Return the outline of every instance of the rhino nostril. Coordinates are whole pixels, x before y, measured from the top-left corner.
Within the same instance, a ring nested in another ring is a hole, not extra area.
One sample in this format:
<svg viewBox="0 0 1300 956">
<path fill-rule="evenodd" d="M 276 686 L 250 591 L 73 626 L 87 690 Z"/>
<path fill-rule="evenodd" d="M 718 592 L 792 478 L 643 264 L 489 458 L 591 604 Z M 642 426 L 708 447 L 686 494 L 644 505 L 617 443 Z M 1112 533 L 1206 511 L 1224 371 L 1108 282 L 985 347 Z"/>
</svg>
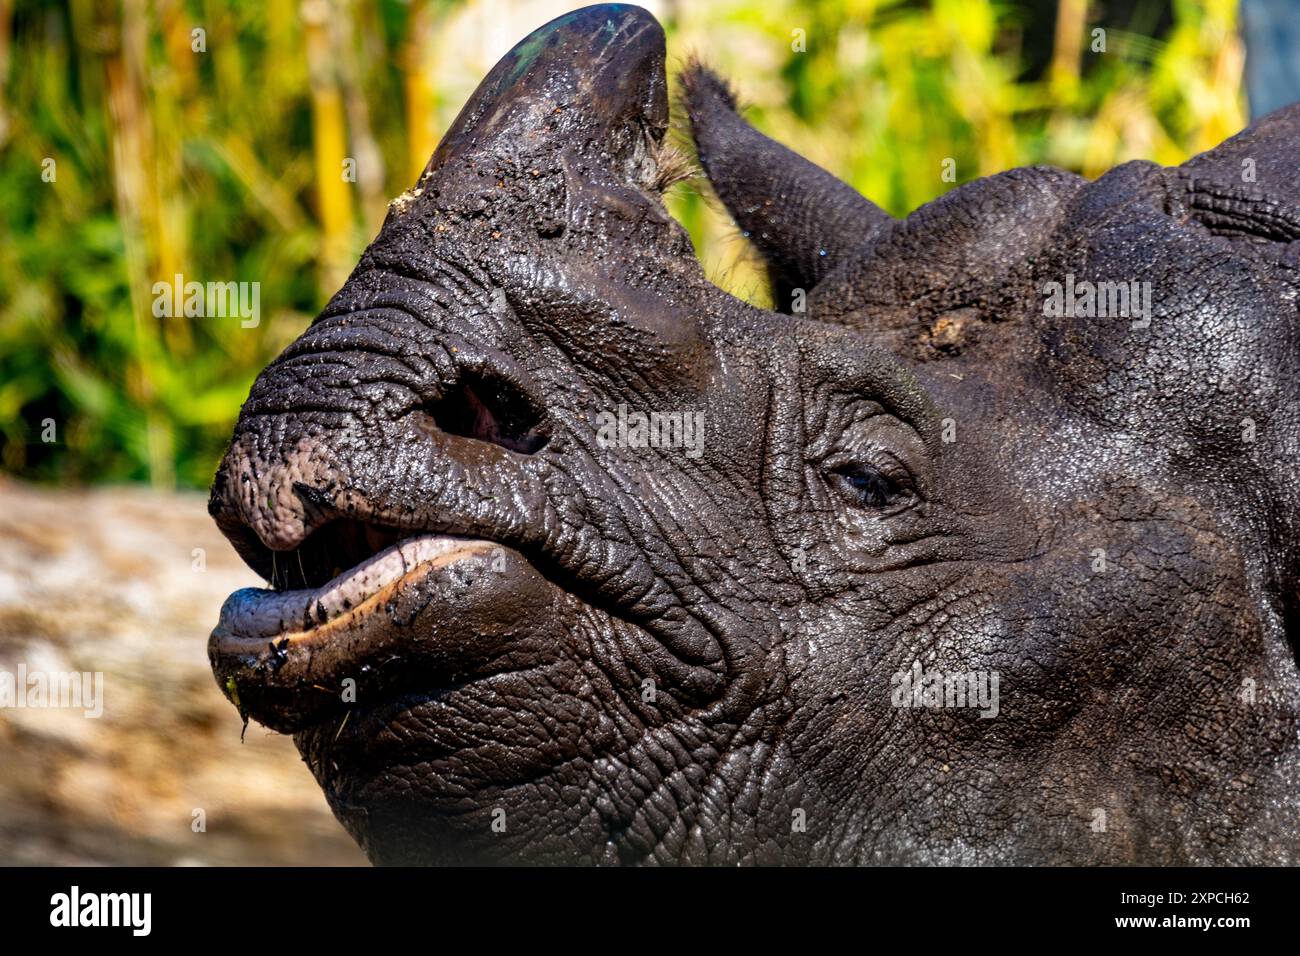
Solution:
<svg viewBox="0 0 1300 956">
<path fill-rule="evenodd" d="M 432 419 L 437 428 L 445 433 L 491 443 L 521 454 L 533 454 L 545 446 L 550 437 L 545 432 L 545 417 L 541 408 L 522 389 L 505 379 L 466 372 L 449 392 L 423 409 Z"/>
</svg>

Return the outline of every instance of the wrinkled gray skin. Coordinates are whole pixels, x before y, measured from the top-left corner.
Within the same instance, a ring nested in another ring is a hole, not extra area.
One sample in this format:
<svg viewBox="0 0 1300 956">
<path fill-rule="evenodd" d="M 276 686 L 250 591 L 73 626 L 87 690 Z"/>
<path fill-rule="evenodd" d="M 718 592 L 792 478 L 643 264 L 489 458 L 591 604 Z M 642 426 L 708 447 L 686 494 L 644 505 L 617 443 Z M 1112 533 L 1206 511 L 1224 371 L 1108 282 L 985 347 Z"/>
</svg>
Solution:
<svg viewBox="0 0 1300 956">
<path fill-rule="evenodd" d="M 1094 182 L 1042 167 L 972 181 L 897 222 L 824 172 L 748 127 L 713 74 L 688 66 L 684 99 L 703 170 L 786 294 L 807 290 L 804 314 L 756 309 L 711 285 L 658 194 L 668 113 L 661 28 L 641 9 L 607 5 L 573 13 L 532 34 L 492 71 L 324 313 L 256 381 L 212 490 L 211 512 L 244 557 L 278 585 L 314 585 L 399 537 L 438 531 L 472 542 L 453 570 L 423 567 L 338 627 L 267 642 L 219 626 L 210 647 L 217 678 L 248 715 L 295 737 L 337 815 L 375 862 L 798 863 L 1300 863 L 1297 436 L 1300 432 L 1297 324 L 1300 108 L 1282 110 L 1179 168 L 1129 162 Z M 999 673 L 1000 712 L 891 706 L 891 677 L 918 662 L 928 671 Z M 622 404 L 635 411 L 703 411 L 704 451 L 602 446 L 595 417 Z M 1151 322 L 1044 315 L 1044 283 L 1092 280 L 1150 282 Z"/>
</svg>

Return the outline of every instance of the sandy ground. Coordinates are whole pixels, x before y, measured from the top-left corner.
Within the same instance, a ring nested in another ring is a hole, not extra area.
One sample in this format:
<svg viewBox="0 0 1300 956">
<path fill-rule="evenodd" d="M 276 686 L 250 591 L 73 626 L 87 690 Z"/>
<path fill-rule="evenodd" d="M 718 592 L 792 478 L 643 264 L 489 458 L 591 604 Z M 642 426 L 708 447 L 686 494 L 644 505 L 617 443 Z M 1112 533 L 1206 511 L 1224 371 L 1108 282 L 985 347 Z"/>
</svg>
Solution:
<svg viewBox="0 0 1300 956">
<path fill-rule="evenodd" d="M 120 864 L 147 865 L 261 864 L 359 864 L 366 860 L 330 814 L 323 796 L 289 740 L 251 723 L 241 745 L 241 719 L 216 687 L 206 659 L 206 639 L 226 595 L 238 587 L 262 584 L 237 557 L 209 520 L 201 494 L 163 494 L 137 487 L 74 491 L 31 487 L 0 477 L 0 672 L 103 672 L 102 717 L 87 717 L 83 709 L 0 707 L 0 864 Z"/>
</svg>

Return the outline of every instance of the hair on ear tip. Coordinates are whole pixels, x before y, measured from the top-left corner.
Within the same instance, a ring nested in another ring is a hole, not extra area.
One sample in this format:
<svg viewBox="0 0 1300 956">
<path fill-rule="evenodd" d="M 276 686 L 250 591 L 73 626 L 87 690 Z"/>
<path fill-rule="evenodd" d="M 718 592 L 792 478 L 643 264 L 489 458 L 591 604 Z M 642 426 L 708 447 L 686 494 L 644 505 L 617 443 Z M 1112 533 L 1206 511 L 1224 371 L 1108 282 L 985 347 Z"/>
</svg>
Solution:
<svg viewBox="0 0 1300 956">
<path fill-rule="evenodd" d="M 704 63 L 698 55 L 690 54 L 680 74 L 680 96 L 686 112 L 693 120 L 697 111 L 704 109 L 710 100 L 718 101 L 729 110 L 739 113 L 742 109 L 738 95 L 729 82 L 720 74 Z"/>
<path fill-rule="evenodd" d="M 655 163 L 655 176 L 652 184 L 654 189 L 661 193 L 665 192 L 675 184 L 693 179 L 701 174 L 694 157 L 666 140 L 656 146 L 654 159 Z"/>
</svg>

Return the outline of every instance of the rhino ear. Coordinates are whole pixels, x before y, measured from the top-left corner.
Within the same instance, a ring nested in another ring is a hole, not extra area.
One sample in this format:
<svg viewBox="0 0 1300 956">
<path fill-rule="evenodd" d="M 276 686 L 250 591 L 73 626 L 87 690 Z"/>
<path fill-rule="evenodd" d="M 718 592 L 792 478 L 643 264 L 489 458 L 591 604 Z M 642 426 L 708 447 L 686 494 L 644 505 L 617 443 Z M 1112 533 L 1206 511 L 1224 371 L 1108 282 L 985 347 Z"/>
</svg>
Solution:
<svg viewBox="0 0 1300 956">
<path fill-rule="evenodd" d="M 790 289 L 811 290 L 830 270 L 861 248 L 890 217 L 841 180 L 754 129 L 737 112 L 735 97 L 717 74 L 698 63 L 691 63 L 682 75 L 683 95 L 700 163 L 712 186 L 739 227 L 756 246 L 770 269 L 778 304 L 788 306 Z"/>
<path fill-rule="evenodd" d="M 1300 163 L 1296 162 L 1300 146 L 1300 102 L 1270 113 L 1215 148 L 1190 159 L 1177 169 L 1186 182 L 1188 212 L 1215 232 L 1288 242 L 1300 237 Z"/>
</svg>

